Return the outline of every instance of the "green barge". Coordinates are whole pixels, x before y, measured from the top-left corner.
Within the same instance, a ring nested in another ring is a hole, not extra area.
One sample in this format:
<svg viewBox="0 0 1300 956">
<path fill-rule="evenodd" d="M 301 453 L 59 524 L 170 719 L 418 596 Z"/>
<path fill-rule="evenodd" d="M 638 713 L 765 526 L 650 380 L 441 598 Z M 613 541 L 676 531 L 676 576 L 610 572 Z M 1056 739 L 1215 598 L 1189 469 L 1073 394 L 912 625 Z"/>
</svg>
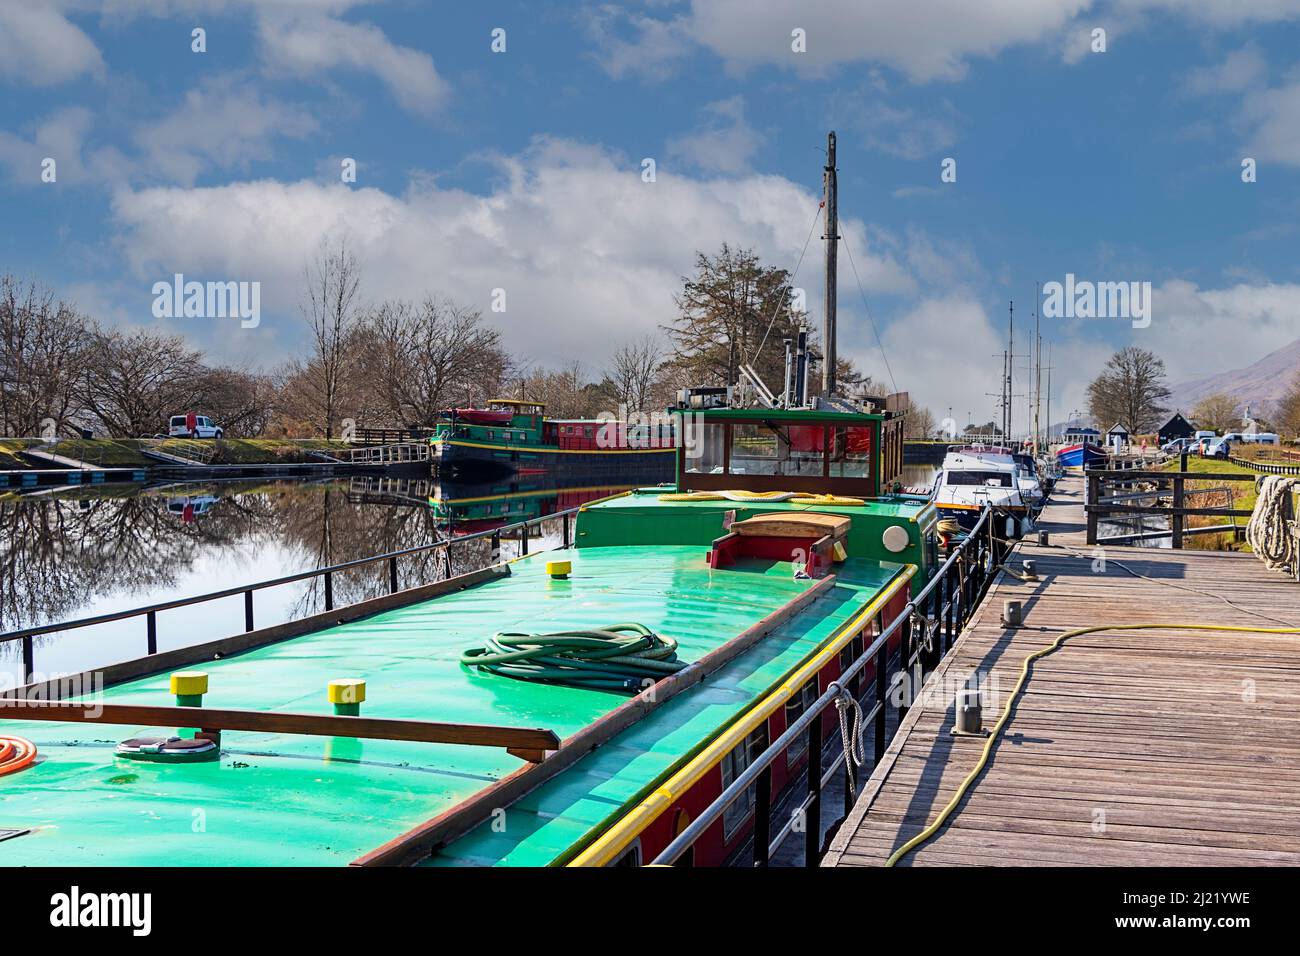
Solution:
<svg viewBox="0 0 1300 956">
<path fill-rule="evenodd" d="M 901 620 L 924 593 L 940 563 L 933 506 L 891 490 L 902 450 L 900 415 L 721 409 L 696 413 L 705 436 L 695 460 L 678 446 L 676 485 L 639 489 L 581 506 L 569 546 L 282 625 L 104 668 L 102 693 L 68 695 L 65 688 L 92 686 L 94 673 L 10 689 L 0 698 L 0 736 L 33 745 L 36 758 L 9 773 L 0 761 L 0 866 L 632 865 L 649 862 L 725 791 L 756 757 L 831 690 L 871 703 L 878 665 L 903 646 Z M 513 677 L 469 664 L 462 654 L 497 635 L 585 632 L 631 621 L 675 645 L 678 670 L 629 691 Z M 790 747 L 773 763 L 762 793 L 750 786 L 693 844 L 688 858 L 697 865 L 724 865 L 740 853 L 774 800 L 791 793 L 837 732 L 834 706 L 823 706 L 805 747 Z M 171 759 L 164 744 L 146 760 L 123 743 L 151 735 L 177 736 L 211 759 Z M 841 690 L 835 681 L 851 666 L 856 674 Z"/>
</svg>

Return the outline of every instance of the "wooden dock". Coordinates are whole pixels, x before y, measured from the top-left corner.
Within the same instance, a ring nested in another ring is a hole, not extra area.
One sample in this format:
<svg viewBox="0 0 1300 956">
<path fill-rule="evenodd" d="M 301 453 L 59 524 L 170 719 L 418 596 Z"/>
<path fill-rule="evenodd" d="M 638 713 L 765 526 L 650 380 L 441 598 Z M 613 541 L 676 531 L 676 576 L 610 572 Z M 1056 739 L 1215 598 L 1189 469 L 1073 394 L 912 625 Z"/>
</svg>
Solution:
<svg viewBox="0 0 1300 956">
<path fill-rule="evenodd" d="M 1300 865 L 1300 635 L 1168 630 L 1099 632 L 1069 639 L 1062 649 L 1034 663 L 1028 684 L 986 767 L 942 829 L 897 865 Z M 1105 550 L 1086 546 L 1082 480 L 1063 481 L 1039 524 L 1052 535 L 1048 548 L 1024 541 L 1007 560 L 1012 568 L 1032 557 L 1040 581 L 1024 584 L 1003 572 L 970 625 L 934 674 L 931 698 L 912 707 L 823 860 L 826 866 L 880 866 L 892 852 L 935 820 L 974 766 L 986 742 L 976 737 L 952 737 L 954 693 L 973 669 L 988 673 L 983 725 L 990 728 L 1000 716 L 1026 656 L 1070 629 L 1106 623 L 1217 623 L 1266 627 L 1300 626 L 1300 586 L 1248 554 L 1106 546 Z M 1025 626 L 1008 630 L 999 620 L 1007 599 L 1024 602 Z"/>
</svg>

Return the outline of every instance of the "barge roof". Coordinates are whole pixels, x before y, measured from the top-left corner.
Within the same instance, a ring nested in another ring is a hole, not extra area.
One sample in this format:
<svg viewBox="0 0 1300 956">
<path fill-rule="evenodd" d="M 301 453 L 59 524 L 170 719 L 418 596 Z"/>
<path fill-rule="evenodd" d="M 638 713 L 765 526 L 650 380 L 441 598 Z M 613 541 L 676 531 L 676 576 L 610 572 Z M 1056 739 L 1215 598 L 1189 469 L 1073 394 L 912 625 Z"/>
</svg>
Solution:
<svg viewBox="0 0 1300 956">
<path fill-rule="evenodd" d="M 2 720 L 0 725 L 37 743 L 40 763 L 0 781 L 0 827 L 33 831 L 0 843 L 0 863 L 9 865 L 342 865 L 485 789 L 525 764 L 503 750 L 486 747 L 229 732 L 219 762 L 191 764 L 143 763 L 114 757 L 114 744 L 147 728 L 78 723 Z M 328 714 L 325 687 L 331 678 L 366 677 L 370 688 L 364 715 L 547 727 L 564 739 L 625 702 L 626 696 L 602 691 L 523 682 L 466 669 L 458 663 L 460 652 L 501 630 L 550 631 L 634 621 L 679 640 L 682 660 L 695 661 L 808 590 L 816 582 L 791 579 L 788 564 L 757 563 L 733 570 L 709 571 L 700 545 L 601 548 L 539 553 L 512 563 L 512 574 L 467 589 L 201 665 L 212 677 L 206 706 Z M 896 564 L 852 557 L 837 569 L 837 583 L 810 606 L 706 680 L 658 708 L 511 808 L 510 840 L 474 831 L 437 861 L 547 863 L 720 728 L 793 668 L 902 570 Z M 104 703 L 171 704 L 167 676 L 161 673 L 104 690 Z M 558 557 L 573 561 L 573 577 L 563 582 L 546 577 L 545 562 Z"/>
</svg>

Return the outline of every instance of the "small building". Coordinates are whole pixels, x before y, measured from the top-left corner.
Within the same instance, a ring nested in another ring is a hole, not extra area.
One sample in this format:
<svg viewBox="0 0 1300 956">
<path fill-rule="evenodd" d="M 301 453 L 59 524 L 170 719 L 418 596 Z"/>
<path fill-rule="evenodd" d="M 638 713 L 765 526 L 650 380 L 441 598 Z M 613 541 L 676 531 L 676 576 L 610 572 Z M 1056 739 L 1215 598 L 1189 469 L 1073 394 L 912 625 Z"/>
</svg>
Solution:
<svg viewBox="0 0 1300 956">
<path fill-rule="evenodd" d="M 1128 444 L 1130 433 L 1126 426 L 1121 423 L 1117 423 L 1106 432 L 1106 445 L 1118 450 Z"/>
<path fill-rule="evenodd" d="M 1180 412 L 1176 412 L 1158 431 L 1158 442 L 1163 445 L 1181 438 L 1189 438 L 1193 436 L 1196 429 Z"/>
</svg>

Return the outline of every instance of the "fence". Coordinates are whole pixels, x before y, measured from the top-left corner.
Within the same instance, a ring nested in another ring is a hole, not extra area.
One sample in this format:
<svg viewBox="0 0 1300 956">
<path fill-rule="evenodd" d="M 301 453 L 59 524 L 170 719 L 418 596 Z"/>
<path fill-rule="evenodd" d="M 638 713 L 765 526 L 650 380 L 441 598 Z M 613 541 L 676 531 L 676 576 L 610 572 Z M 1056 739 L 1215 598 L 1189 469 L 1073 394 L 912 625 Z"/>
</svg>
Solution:
<svg viewBox="0 0 1300 956">
<path fill-rule="evenodd" d="M 1251 517 L 1254 509 L 1190 507 L 1186 506 L 1187 494 L 1205 494 L 1206 489 L 1187 489 L 1187 481 L 1255 482 L 1257 475 L 1236 473 L 1191 473 L 1186 471 L 1186 456 L 1182 456 L 1182 471 L 1174 472 L 1128 469 L 1089 469 L 1086 473 L 1085 511 L 1087 520 L 1087 543 L 1091 545 L 1169 536 L 1174 548 L 1182 548 L 1185 536 L 1241 530 L 1234 520 L 1238 517 Z M 1099 524 L 1103 520 L 1120 516 L 1147 517 L 1169 517 L 1169 530 L 1146 531 L 1099 537 Z M 1201 527 L 1187 527 L 1186 519 L 1192 516 L 1220 516 L 1234 519 L 1231 523 Z M 1135 492 L 1130 485 L 1137 482 L 1154 486 Z M 1153 499 L 1150 503 L 1128 503 L 1148 498 Z M 1163 498 L 1171 498 L 1170 504 L 1161 504 Z"/>
<path fill-rule="evenodd" d="M 528 554 L 528 529 L 545 521 L 562 520 L 561 547 L 568 547 L 572 541 L 572 517 L 581 509 L 573 508 L 568 510 L 416 547 L 394 551 L 214 592 L 152 604 L 118 612 L 27 628 L 0 634 L 0 644 L 16 641 L 22 642 L 24 683 L 31 683 L 34 671 L 34 638 L 41 635 L 62 632 L 139 617 L 145 617 L 146 654 L 151 655 L 158 653 L 157 618 L 158 612 L 243 595 L 246 633 L 254 630 L 254 595 L 256 591 L 323 576 L 325 611 L 334 610 L 333 579 L 339 572 L 380 562 L 388 562 L 390 595 L 399 591 L 398 560 L 403 557 L 441 549 L 445 550 L 449 564 L 451 546 L 490 537 L 493 555 L 500 553 L 501 540 L 515 533 L 522 554 Z"/>
<path fill-rule="evenodd" d="M 873 729 L 874 763 L 878 764 L 886 748 L 889 708 L 894 707 L 899 722 L 906 715 L 911 697 L 907 686 L 920 689 L 923 675 L 937 666 L 975 610 L 1010 546 L 995 533 L 996 513 L 986 508 L 968 538 L 952 549 L 943 565 L 907 606 L 868 643 L 873 621 L 864 621 L 859 635 L 865 648 L 814 703 L 772 743 L 654 859 L 654 865 L 674 865 L 751 786 L 755 790 L 753 865 L 765 866 L 801 823 L 805 841 L 804 862 L 814 867 L 820 859 L 822 795 L 838 773 L 844 776 L 844 815 L 850 811 L 859 773 L 843 750 L 823 769 L 823 750 L 827 720 L 835 720 L 834 703 L 874 664 L 873 683 L 856 696 L 864 706 L 862 725 Z M 771 832 L 773 803 L 772 764 L 792 746 L 806 742 L 808 756 L 806 793 L 774 836 Z M 891 659 L 889 643 L 901 634 L 901 647 L 896 659 Z"/>
</svg>

